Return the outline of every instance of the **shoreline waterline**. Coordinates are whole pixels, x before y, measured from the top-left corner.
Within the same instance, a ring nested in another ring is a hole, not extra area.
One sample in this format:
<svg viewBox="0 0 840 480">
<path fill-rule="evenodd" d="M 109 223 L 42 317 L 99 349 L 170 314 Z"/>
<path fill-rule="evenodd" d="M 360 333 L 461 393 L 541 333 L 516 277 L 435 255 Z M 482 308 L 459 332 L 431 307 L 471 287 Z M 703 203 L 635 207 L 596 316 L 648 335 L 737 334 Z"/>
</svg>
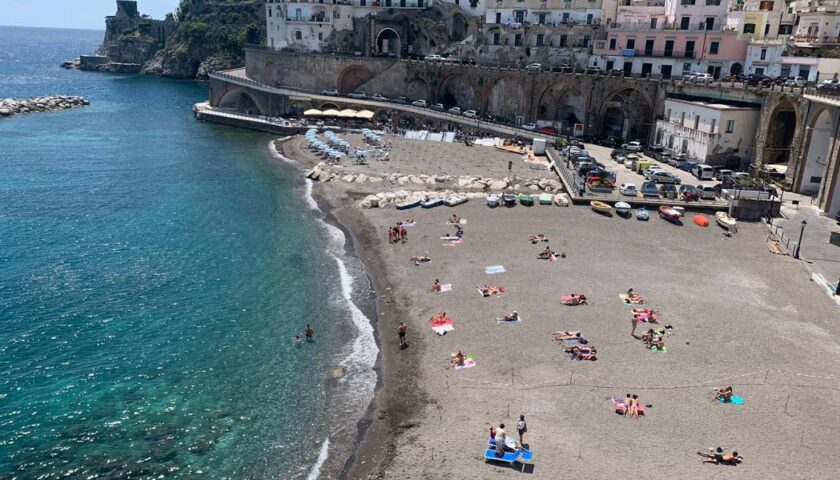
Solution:
<svg viewBox="0 0 840 480">
<path fill-rule="evenodd" d="M 350 351 L 336 353 L 337 358 L 341 353 L 347 353 L 336 362 L 343 374 L 339 380 L 345 395 L 363 389 L 362 396 L 369 388 L 369 394 L 359 400 L 364 401 L 364 407 L 356 420 L 356 431 L 349 443 L 349 454 L 334 460 L 341 460 L 338 477 L 347 478 L 359 448 L 365 442 L 372 420 L 374 404 L 383 384 L 380 366 L 381 359 L 380 350 L 381 340 L 377 325 L 379 310 L 378 297 L 373 286 L 373 279 L 357 251 L 357 244 L 350 230 L 334 213 L 334 205 L 313 191 L 314 183 L 311 179 L 303 179 L 304 201 L 309 209 L 315 213 L 315 220 L 321 226 L 333 248 L 328 247 L 327 252 L 335 260 L 340 283 L 339 288 L 349 315 L 349 320 L 355 330 L 355 336 L 349 343 Z M 354 299 L 354 279 L 349 272 L 345 260 L 358 261 L 362 268 L 361 274 L 370 285 L 371 293 L 359 306 Z M 320 477 L 324 465 L 330 457 L 330 438 L 334 438 L 339 432 L 330 432 L 322 444 L 318 458 L 307 476 L 307 480 L 315 480 Z M 305 166 L 295 159 L 287 157 L 277 150 L 275 142 L 289 141 L 293 136 L 270 140 L 268 149 L 272 157 L 303 172 Z M 372 378 L 372 385 L 368 386 Z"/>
</svg>

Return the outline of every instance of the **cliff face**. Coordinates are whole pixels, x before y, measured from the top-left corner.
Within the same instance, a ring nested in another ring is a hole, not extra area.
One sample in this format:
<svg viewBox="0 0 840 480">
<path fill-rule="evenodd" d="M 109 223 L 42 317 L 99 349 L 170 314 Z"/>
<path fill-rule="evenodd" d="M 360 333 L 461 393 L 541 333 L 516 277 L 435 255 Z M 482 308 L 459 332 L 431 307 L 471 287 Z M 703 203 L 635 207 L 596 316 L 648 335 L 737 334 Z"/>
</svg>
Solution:
<svg viewBox="0 0 840 480">
<path fill-rule="evenodd" d="M 243 46 L 247 43 L 260 43 L 265 36 L 265 13 L 264 0 L 182 0 L 177 11 L 163 20 L 154 20 L 140 14 L 134 0 L 117 0 L 117 14 L 106 18 L 106 32 L 101 53 L 109 57 L 111 62 L 125 64 L 137 64 L 140 72 L 178 78 L 202 78 L 209 71 L 219 68 L 233 68 L 244 64 Z M 103 66 L 101 70 L 110 70 L 109 66 Z"/>
</svg>

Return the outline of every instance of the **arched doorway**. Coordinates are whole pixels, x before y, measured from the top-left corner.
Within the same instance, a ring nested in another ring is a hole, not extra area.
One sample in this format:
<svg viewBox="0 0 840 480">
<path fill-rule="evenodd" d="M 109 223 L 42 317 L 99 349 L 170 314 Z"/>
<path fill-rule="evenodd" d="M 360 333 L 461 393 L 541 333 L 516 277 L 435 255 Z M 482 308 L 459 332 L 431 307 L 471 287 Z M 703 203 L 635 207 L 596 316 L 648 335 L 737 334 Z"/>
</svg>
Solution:
<svg viewBox="0 0 840 480">
<path fill-rule="evenodd" d="M 478 102 L 478 98 L 475 85 L 469 77 L 464 74 L 457 73 L 448 76 L 443 79 L 439 85 L 437 92 L 437 101 L 442 103 L 447 107 L 457 106 L 463 110 L 476 108 Z"/>
<path fill-rule="evenodd" d="M 405 94 L 408 98 L 413 99 L 420 99 L 429 100 L 429 94 L 428 87 L 426 81 L 420 78 L 414 78 L 406 84 Z"/>
<path fill-rule="evenodd" d="M 743 71 L 743 67 L 741 63 L 737 62 L 736 62 L 731 65 L 729 72 L 730 76 L 734 76 L 741 75 Z"/>
<path fill-rule="evenodd" d="M 536 120 L 559 122 L 563 133 L 572 133 L 575 123 L 586 124 L 586 98 L 576 87 L 565 82 L 561 82 L 550 86 L 541 95 L 537 107 Z"/>
<path fill-rule="evenodd" d="M 342 93 L 348 93 L 354 91 L 361 85 L 369 80 L 373 76 L 371 71 L 366 67 L 359 65 L 353 65 L 344 69 L 339 75 L 337 88 Z"/>
<path fill-rule="evenodd" d="M 467 18 L 463 14 L 455 13 L 452 18 L 452 25 L 450 37 L 452 41 L 460 41 L 464 40 L 467 36 L 469 25 Z"/>
<path fill-rule="evenodd" d="M 234 89 L 225 93 L 220 99 L 217 105 L 217 107 L 231 109 L 241 113 L 245 113 L 251 115 L 261 115 L 265 114 L 260 108 L 256 100 L 249 94 L 241 90 Z"/>
<path fill-rule="evenodd" d="M 799 167 L 797 174 L 798 182 L 798 193 L 813 194 L 818 192 L 823 179 L 824 170 L 829 160 L 831 142 L 837 130 L 837 120 L 827 108 L 816 116 L 810 127 L 811 134 L 805 159 Z"/>
<path fill-rule="evenodd" d="M 520 79 L 513 77 L 500 77 L 485 87 L 482 105 L 483 111 L 510 122 L 515 122 L 517 116 L 522 117 L 523 122 L 527 121 L 528 109 L 528 100 L 527 96 L 522 94 L 522 85 Z"/>
<path fill-rule="evenodd" d="M 378 54 L 399 57 L 401 50 L 401 44 L 399 34 L 393 28 L 387 27 L 389 28 L 383 28 L 378 34 L 376 40 L 376 50 Z"/>
<path fill-rule="evenodd" d="M 601 107 L 600 126 L 599 131 L 603 137 L 614 137 L 622 141 L 636 140 L 647 141 L 650 123 L 651 107 L 650 102 L 643 92 L 635 88 L 626 88 L 617 90 L 606 96 L 606 100 Z"/>
<path fill-rule="evenodd" d="M 777 106 L 774 112 L 771 116 L 768 129 L 763 152 L 764 164 L 777 164 L 781 163 L 785 164 L 789 161 L 790 155 L 790 149 L 797 126 L 797 116 L 795 108 L 790 102 L 784 102 Z"/>
<path fill-rule="evenodd" d="M 610 107 L 604 113 L 602 123 L 602 135 L 606 137 L 615 137 L 623 140 L 625 138 L 623 134 L 626 128 L 626 117 L 624 113 L 620 108 Z"/>
</svg>

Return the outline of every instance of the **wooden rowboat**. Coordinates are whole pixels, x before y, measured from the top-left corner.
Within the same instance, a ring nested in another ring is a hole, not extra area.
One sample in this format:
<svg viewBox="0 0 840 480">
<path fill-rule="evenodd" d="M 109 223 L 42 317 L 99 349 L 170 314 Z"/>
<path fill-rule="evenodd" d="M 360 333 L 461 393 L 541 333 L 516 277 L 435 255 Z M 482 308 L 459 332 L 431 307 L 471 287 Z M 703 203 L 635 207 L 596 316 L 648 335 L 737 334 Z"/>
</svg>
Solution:
<svg viewBox="0 0 840 480">
<path fill-rule="evenodd" d="M 728 230 L 734 230 L 737 226 L 737 221 L 726 213 L 721 211 L 715 214 L 716 218 L 716 222 L 722 227 Z"/>
<path fill-rule="evenodd" d="M 609 204 L 599 201 L 590 201 L 590 205 L 593 210 L 600 213 L 611 213 L 612 208 Z"/>
</svg>

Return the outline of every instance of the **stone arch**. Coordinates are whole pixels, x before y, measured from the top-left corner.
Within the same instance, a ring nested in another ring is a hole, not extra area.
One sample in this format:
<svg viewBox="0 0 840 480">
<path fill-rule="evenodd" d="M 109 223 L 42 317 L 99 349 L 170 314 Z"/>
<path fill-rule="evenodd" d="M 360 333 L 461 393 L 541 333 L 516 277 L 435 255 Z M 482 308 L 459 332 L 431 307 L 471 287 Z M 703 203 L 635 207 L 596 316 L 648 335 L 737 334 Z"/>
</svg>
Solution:
<svg viewBox="0 0 840 480">
<path fill-rule="evenodd" d="M 429 100 L 429 89 L 427 83 L 423 78 L 415 77 L 406 82 L 405 94 L 408 98 Z"/>
<path fill-rule="evenodd" d="M 521 79 L 516 76 L 511 76 L 503 75 L 496 78 L 484 86 L 481 97 L 481 108 L 483 112 L 492 112 L 493 115 L 507 121 L 514 122 L 517 116 L 522 116 L 523 120 L 527 120 L 529 107 L 527 95 L 523 94 Z"/>
<path fill-rule="evenodd" d="M 336 103 L 330 102 L 324 102 L 319 105 L 321 110 L 333 109 L 337 110 L 341 110 L 341 109 Z"/>
<path fill-rule="evenodd" d="M 338 76 L 337 89 L 342 93 L 348 93 L 353 91 L 373 77 L 373 73 L 366 67 L 362 65 L 354 64 L 343 69 Z"/>
<path fill-rule="evenodd" d="M 398 114 L 396 118 L 396 125 L 400 128 L 411 129 L 418 123 L 416 119 L 412 114 L 403 112 Z"/>
<path fill-rule="evenodd" d="M 244 90 L 234 88 L 227 91 L 220 97 L 216 105 L 221 108 L 230 108 L 242 113 L 253 114 L 266 115 L 266 111 L 261 105 L 258 99 L 248 92 Z"/>
<path fill-rule="evenodd" d="M 467 36 L 469 28 L 469 22 L 466 16 L 461 13 L 457 12 L 453 14 L 451 21 L 450 39 L 457 42 L 464 40 Z"/>
<path fill-rule="evenodd" d="M 437 101 L 444 104 L 446 107 L 459 106 L 462 110 L 476 108 L 479 102 L 478 90 L 472 79 L 464 73 L 453 73 L 446 76 L 439 82 L 436 94 Z"/>
<path fill-rule="evenodd" d="M 764 164 L 788 163 L 791 157 L 790 154 L 792 145 L 799 126 L 798 121 L 799 116 L 797 106 L 789 100 L 783 100 L 774 107 L 771 114 L 764 140 L 762 160 Z"/>
<path fill-rule="evenodd" d="M 813 194 L 818 192 L 823 179 L 826 165 L 830 162 L 831 150 L 831 145 L 834 140 L 834 136 L 838 129 L 838 119 L 830 107 L 824 106 L 812 114 L 810 119 L 807 123 L 805 145 L 794 175 L 795 184 L 793 190 L 805 194 Z"/>
<path fill-rule="evenodd" d="M 388 27 L 383 27 L 378 33 L 376 37 L 376 52 L 379 54 L 390 55 L 399 57 L 401 50 L 401 40 L 398 32 L 394 28 Z"/>
<path fill-rule="evenodd" d="M 644 141 L 648 140 L 651 115 L 653 107 L 647 93 L 635 87 L 622 86 L 612 91 L 605 97 L 600 109 L 598 133 L 606 137 L 614 136 L 619 138 L 623 141 L 638 139 Z"/>
<path fill-rule="evenodd" d="M 572 129 L 575 123 L 586 124 L 587 99 L 576 85 L 567 81 L 560 81 L 549 85 L 540 95 L 535 110 L 534 118 L 537 120 L 561 122 L 561 127 L 564 131 Z"/>
<path fill-rule="evenodd" d="M 730 66 L 729 73 L 732 76 L 741 75 L 743 72 L 743 65 L 739 62 L 735 62 Z"/>
</svg>

